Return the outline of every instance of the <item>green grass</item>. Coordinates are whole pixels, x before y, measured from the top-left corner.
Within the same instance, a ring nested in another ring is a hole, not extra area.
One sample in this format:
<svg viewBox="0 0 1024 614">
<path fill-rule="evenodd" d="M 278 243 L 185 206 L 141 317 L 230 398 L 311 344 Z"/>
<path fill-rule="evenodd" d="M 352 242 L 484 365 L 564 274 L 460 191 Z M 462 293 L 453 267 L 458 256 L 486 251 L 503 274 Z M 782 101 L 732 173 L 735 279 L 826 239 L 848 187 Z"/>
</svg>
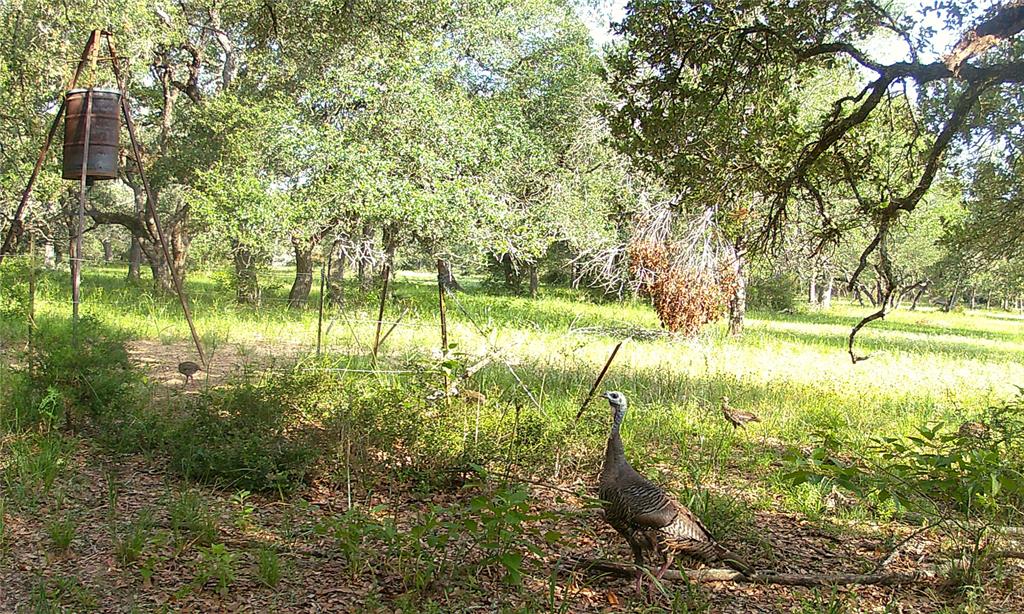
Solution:
<svg viewBox="0 0 1024 614">
<path fill-rule="evenodd" d="M 125 283 L 121 270 L 89 268 L 85 276 L 83 350 L 72 349 L 64 278 L 49 274 L 40 281 L 36 363 L 26 369 L 24 321 L 9 310 L 0 317 L 0 331 L 14 360 L 0 367 L 0 386 L 19 391 L 12 402 L 0 401 L 0 507 L 32 511 L 64 489 L 80 435 L 90 436 L 117 452 L 150 452 L 181 477 L 283 500 L 288 537 L 303 537 L 305 483 L 314 478 L 343 494 L 352 484 L 370 500 L 388 500 L 393 488 L 420 494 L 457 491 L 468 467 L 483 465 L 493 477 L 509 469 L 516 475 L 544 480 L 591 481 L 600 462 L 608 426 L 607 405 L 598 398 L 578 423 L 573 418 L 613 345 L 628 336 L 602 388 L 625 391 L 631 402 L 623 433 L 628 456 L 638 468 L 667 485 L 721 538 L 768 562 L 777 561 L 772 544 L 757 535 L 758 511 L 788 512 L 826 527 L 831 516 L 888 521 L 897 516 L 891 501 L 836 502 L 831 483 L 793 485 L 785 458 L 830 435 L 853 446 L 856 455 L 872 437 L 906 435 L 930 421 L 956 425 L 1014 394 L 1024 380 L 1024 317 L 1004 312 L 897 311 L 860 333 L 856 351 L 872 357 L 853 366 L 845 350 L 849 329 L 872 308 L 837 302 L 832 310 L 781 314 L 751 311 L 743 337 L 729 337 L 722 322 L 712 325 L 696 339 L 671 338 L 660 331 L 655 313 L 644 301 L 604 302 L 583 291 L 546 287 L 537 299 L 490 293 L 473 280 L 462 280 L 467 290 L 447 299 L 452 361 L 440 359 L 436 288 L 430 273 L 401 273 L 384 319 L 404 318 L 382 347 L 375 371 L 370 355 L 377 301 L 347 286 L 345 308 L 327 310 L 322 358 L 316 359 L 316 293 L 305 310 L 289 310 L 283 302 L 288 284 L 271 284 L 261 308 L 238 306 L 218 274 L 192 274 L 189 283 L 196 322 L 216 371 L 229 371 L 239 359 L 250 362 L 248 374 L 206 386 L 203 374 L 188 392 L 132 370 L 119 341 L 160 348 L 165 373 L 178 360 L 193 359 L 189 335 L 175 300 Z M 272 549 L 234 552 L 221 545 L 221 536 L 265 530 L 246 493 L 220 504 L 198 485 L 174 483 L 176 494 L 128 524 L 115 517 L 117 490 L 109 494 L 114 559 L 150 578 L 162 541 L 151 533 L 156 518 L 166 517 L 176 556 L 195 556 L 196 590 L 233 591 L 236 575 L 249 575 L 268 590 L 299 574 Z M 419 563 L 446 559 L 454 545 L 425 551 L 422 543 L 366 531 L 381 526 L 356 503 L 351 522 L 339 522 L 327 531 L 353 577 L 386 562 L 380 544 L 389 543 L 407 567 L 402 576 L 410 603 L 423 605 L 432 571 Z M 441 369 L 458 372 L 488 353 L 499 358 L 463 385 L 487 395 L 485 404 L 425 400 L 443 384 Z M 737 433 L 720 416 L 717 404 L 725 394 L 735 406 L 756 412 L 764 421 Z M 821 593 L 800 604 L 807 611 L 853 611 L 844 596 Z M 75 532 L 55 519 L 50 536 L 55 551 L 71 547 Z M 42 583 L 41 601 L 73 598 L 74 588 Z M 702 593 L 677 595 L 679 611 L 702 611 Z M 411 512 L 403 519 L 436 534 L 434 519 Z M 465 568 L 488 560 L 477 552 L 458 559 Z M 465 516 L 462 505 L 453 501 L 442 515 Z"/>
<path fill-rule="evenodd" d="M 630 340 L 621 350 L 604 386 L 624 390 L 632 402 L 625 430 L 628 450 L 646 450 L 639 463 L 694 448 L 735 450 L 754 469 L 770 460 L 750 442 L 770 437 L 791 445 L 809 443 L 823 430 L 862 440 L 872 436 L 909 432 L 915 425 L 934 420 L 958 421 L 996 400 L 1007 398 L 1024 379 L 1024 317 L 1002 312 L 897 311 L 861 332 L 857 351 L 872 358 L 852 366 L 844 348 L 849 328 L 872 308 L 839 303 L 830 311 L 781 314 L 752 312 L 742 338 L 727 337 L 723 324 L 712 325 L 697 339 Z M 602 404 L 595 403 L 581 425 L 571 427 L 571 417 L 615 342 L 639 330 L 657 331 L 657 317 L 644 301 L 602 302 L 581 291 L 545 288 L 538 299 L 484 293 L 473 280 L 463 281 L 469 290 L 448 301 L 449 339 L 468 364 L 490 349 L 499 351 L 541 404 L 544 420 L 550 425 L 583 433 L 582 446 L 597 447 L 606 422 Z M 193 273 L 188 281 L 198 328 L 214 363 L 228 345 L 241 348 L 242 355 L 280 364 L 311 354 L 316 345 L 316 288 L 305 311 L 286 308 L 287 272 L 270 272 L 263 306 L 257 308 L 235 305 L 231 292 L 218 284 L 223 274 Z M 125 283 L 120 268 L 88 268 L 83 283 L 83 312 L 123 336 L 179 344 L 187 354 L 188 332 L 175 300 Z M 400 370 L 440 347 L 435 287 L 430 273 L 402 273 L 387 308 L 386 320 L 409 311 L 381 350 L 382 368 Z M 362 297 L 351 287 L 345 289 L 349 304 L 342 310 L 329 310 L 325 324 L 324 351 L 341 358 L 343 367 L 366 368 L 374 333 L 376 297 Z M 66 317 L 69 306 L 63 278 L 50 274 L 41 281 L 37 310 L 41 328 Z M 746 436 L 729 434 L 720 423 L 716 403 L 727 394 L 735 405 L 758 413 L 764 421 Z M 504 365 L 495 363 L 475 377 L 473 385 L 493 398 L 509 399 L 516 394 L 516 381 Z M 586 456 L 594 450 L 570 449 L 566 457 Z M 15 332 L 17 325 L 7 317 L 4 327 Z M 706 457 L 693 464 L 707 469 Z M 539 411 L 526 399 L 526 411 Z"/>
</svg>

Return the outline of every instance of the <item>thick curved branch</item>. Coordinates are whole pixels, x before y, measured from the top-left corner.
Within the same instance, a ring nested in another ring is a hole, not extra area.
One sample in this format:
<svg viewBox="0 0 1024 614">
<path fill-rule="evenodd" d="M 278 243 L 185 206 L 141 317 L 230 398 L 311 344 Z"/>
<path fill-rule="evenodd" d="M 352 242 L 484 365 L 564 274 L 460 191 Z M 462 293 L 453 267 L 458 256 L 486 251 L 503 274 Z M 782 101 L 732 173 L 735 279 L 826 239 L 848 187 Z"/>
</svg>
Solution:
<svg viewBox="0 0 1024 614">
<path fill-rule="evenodd" d="M 144 224 L 137 216 L 125 213 L 100 211 L 96 209 L 90 209 L 85 212 L 97 225 L 116 225 L 121 226 L 131 232 L 134 237 L 147 240 L 151 238 L 148 234 Z"/>
<path fill-rule="evenodd" d="M 871 70 L 881 75 L 886 71 L 886 66 L 870 59 L 861 51 L 851 44 L 842 42 L 833 42 L 831 43 L 824 43 L 807 48 L 797 53 L 798 59 L 805 60 L 824 55 L 833 55 L 841 53 L 847 55 L 862 66 Z"/>
<path fill-rule="evenodd" d="M 1024 0 L 1013 0 L 998 8 L 993 15 L 964 34 L 950 52 L 943 58 L 946 66 L 954 73 L 958 73 L 966 61 L 986 51 L 1003 40 L 1008 40 L 1024 30 Z"/>
<path fill-rule="evenodd" d="M 861 361 L 868 359 L 871 356 L 857 356 L 854 352 L 853 348 L 856 335 L 863 327 L 876 320 L 882 319 L 888 314 L 890 301 L 894 290 L 891 287 L 888 291 L 883 293 L 881 306 L 879 310 L 867 316 L 857 323 L 851 331 L 848 340 L 848 352 L 854 365 Z"/>
</svg>

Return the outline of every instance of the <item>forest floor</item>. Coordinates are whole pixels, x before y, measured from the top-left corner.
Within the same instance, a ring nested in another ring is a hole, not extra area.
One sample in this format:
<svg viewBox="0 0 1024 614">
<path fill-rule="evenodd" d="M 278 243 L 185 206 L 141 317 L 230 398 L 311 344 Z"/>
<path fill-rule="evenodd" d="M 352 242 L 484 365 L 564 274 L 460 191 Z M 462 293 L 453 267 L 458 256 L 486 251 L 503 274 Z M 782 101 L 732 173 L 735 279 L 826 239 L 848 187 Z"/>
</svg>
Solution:
<svg viewBox="0 0 1024 614">
<path fill-rule="evenodd" d="M 871 308 L 840 304 L 833 311 L 753 312 L 744 338 L 732 339 L 717 324 L 697 339 L 680 340 L 658 333 L 656 316 L 643 303 L 607 304 L 575 292 L 551 290 L 534 300 L 471 289 L 448 303 L 454 372 L 489 355 L 494 361 L 463 384 L 486 395 L 482 405 L 458 398 L 439 408 L 421 401 L 442 378 L 435 374 L 438 324 L 428 283 L 413 273 L 401 279 L 385 319 L 401 319 L 375 366 L 368 360 L 376 319 L 374 298 L 329 313 L 322 326 L 322 350 L 333 362 L 316 361 L 316 309 L 287 310 L 272 289 L 261 309 L 233 306 L 228 293 L 194 279 L 196 322 L 211 357 L 209 370 L 185 387 L 175 365 L 194 356 L 172 303 L 119 283 L 114 272 L 99 272 L 85 288 L 86 313 L 124 339 L 150 411 L 183 416 L 205 403 L 227 417 L 221 391 L 312 372 L 313 378 L 347 378 L 321 406 L 344 406 L 352 382 L 398 389 L 402 410 L 429 424 L 410 423 L 384 403 L 367 406 L 337 430 L 318 413 L 319 453 L 295 488 L 248 490 L 226 478 L 183 478 L 180 448 L 111 446 L 97 427 L 77 421 L 26 428 L 7 414 L 0 432 L 0 612 L 271 612 L 428 611 L 933 612 L 1024 612 L 1023 564 L 1011 559 L 985 572 L 984 585 L 953 590 L 937 577 L 897 586 L 798 587 L 736 582 L 668 583 L 653 595 L 634 593 L 631 580 L 559 569 L 568 556 L 629 562 L 629 549 L 595 511 L 595 483 L 607 424 L 605 402 L 595 402 L 577 425 L 572 417 L 614 343 L 629 335 L 603 388 L 624 390 L 633 403 L 625 427 L 626 450 L 634 464 L 695 510 L 723 542 L 762 569 L 799 574 L 871 573 L 899 542 L 921 527 L 889 504 L 858 500 L 827 483 L 794 485 L 785 479 L 791 457 L 808 453 L 827 432 L 854 445 L 940 421 L 956 426 L 990 404 L 1010 398 L 1024 378 L 1024 317 L 1004 312 L 899 312 L 863 334 L 861 350 L 873 358 L 853 367 L 843 349 L 849 325 Z M 902 545 L 884 571 L 898 574 L 940 568 L 951 560 L 949 538 L 927 530 Z M 721 421 L 716 402 L 724 395 L 764 421 L 736 433 Z M 63 318 L 64 296 L 43 284 L 38 315 L 40 331 Z M 24 346 L 14 319 L 5 318 L 5 356 Z M 167 428 L 167 436 L 201 449 L 206 435 Z M 23 360 L 0 372 L 0 385 L 13 385 Z"/>
</svg>

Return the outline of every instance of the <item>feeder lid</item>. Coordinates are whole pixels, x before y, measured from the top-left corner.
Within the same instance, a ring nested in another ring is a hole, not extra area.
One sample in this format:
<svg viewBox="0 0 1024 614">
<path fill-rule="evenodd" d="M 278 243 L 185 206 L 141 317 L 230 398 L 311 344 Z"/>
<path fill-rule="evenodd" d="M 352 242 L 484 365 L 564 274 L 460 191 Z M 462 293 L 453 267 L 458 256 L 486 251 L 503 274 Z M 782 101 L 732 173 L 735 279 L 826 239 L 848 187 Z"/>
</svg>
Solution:
<svg viewBox="0 0 1024 614">
<path fill-rule="evenodd" d="M 92 89 L 94 93 L 102 93 L 115 94 L 120 95 L 120 90 L 112 87 L 94 87 Z M 74 88 L 76 89 L 67 90 L 66 94 L 70 94 L 83 93 L 87 92 L 89 88 Z"/>
</svg>

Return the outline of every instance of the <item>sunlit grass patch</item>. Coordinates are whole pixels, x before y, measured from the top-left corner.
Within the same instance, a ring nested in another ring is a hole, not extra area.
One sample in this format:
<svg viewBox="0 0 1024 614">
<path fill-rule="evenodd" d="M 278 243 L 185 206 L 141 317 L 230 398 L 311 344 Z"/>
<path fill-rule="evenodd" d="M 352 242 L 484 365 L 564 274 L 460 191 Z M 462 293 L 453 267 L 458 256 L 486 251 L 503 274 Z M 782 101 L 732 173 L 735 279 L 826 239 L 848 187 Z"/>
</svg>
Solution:
<svg viewBox="0 0 1024 614">
<path fill-rule="evenodd" d="M 544 288 L 537 299 L 485 292 L 473 278 L 463 279 L 466 290 L 448 298 L 448 335 L 456 359 L 467 365 L 489 353 L 497 359 L 467 383 L 493 401 L 461 436 L 451 438 L 453 447 L 477 437 L 479 420 L 508 419 L 512 400 L 518 397 L 522 411 L 543 424 L 546 433 L 565 442 L 538 470 L 597 465 L 607 422 L 605 404 L 596 401 L 577 424 L 573 418 L 596 373 L 616 343 L 628 336 L 603 386 L 625 391 L 633 406 L 624 431 L 629 452 L 641 467 L 665 458 L 708 479 L 722 479 L 734 472 L 759 472 L 772 461 L 764 442 L 799 445 L 814 441 L 823 433 L 839 433 L 855 441 L 909 432 L 924 421 L 960 421 L 977 408 L 1009 396 L 1024 379 L 1024 321 L 993 312 L 896 311 L 862 331 L 857 340 L 858 352 L 872 357 L 853 366 L 845 349 L 850 327 L 873 308 L 837 301 L 832 310 L 785 313 L 751 312 L 742 338 L 729 337 L 722 322 L 710 326 L 693 340 L 664 335 L 653 311 L 644 301 L 606 302 L 578 289 Z M 218 273 L 191 272 L 188 284 L 197 326 L 213 362 L 227 358 L 227 346 L 254 367 L 317 369 L 317 363 L 301 364 L 316 348 L 318 287 L 304 310 L 289 309 L 285 303 L 289 278 L 284 271 L 273 271 L 260 307 L 238 305 Z M 175 300 L 125 283 L 119 268 L 91 268 L 86 271 L 83 311 L 111 331 L 180 348 L 181 359 L 192 358 L 188 332 Z M 441 343 L 434 275 L 421 272 L 402 272 L 385 307 L 385 322 L 403 318 L 381 348 L 377 367 L 398 372 L 390 382 L 400 386 L 441 387 L 440 375 L 406 381 L 403 371 L 418 372 L 434 362 Z M 376 290 L 365 296 L 350 281 L 342 308 L 327 308 L 322 328 L 322 350 L 342 369 L 368 370 L 377 314 Z M 43 280 L 37 305 L 42 323 L 66 317 L 69 299 L 60 279 Z M 742 433 L 728 433 L 717 408 L 724 395 L 736 406 L 757 413 L 763 420 Z"/>
</svg>

